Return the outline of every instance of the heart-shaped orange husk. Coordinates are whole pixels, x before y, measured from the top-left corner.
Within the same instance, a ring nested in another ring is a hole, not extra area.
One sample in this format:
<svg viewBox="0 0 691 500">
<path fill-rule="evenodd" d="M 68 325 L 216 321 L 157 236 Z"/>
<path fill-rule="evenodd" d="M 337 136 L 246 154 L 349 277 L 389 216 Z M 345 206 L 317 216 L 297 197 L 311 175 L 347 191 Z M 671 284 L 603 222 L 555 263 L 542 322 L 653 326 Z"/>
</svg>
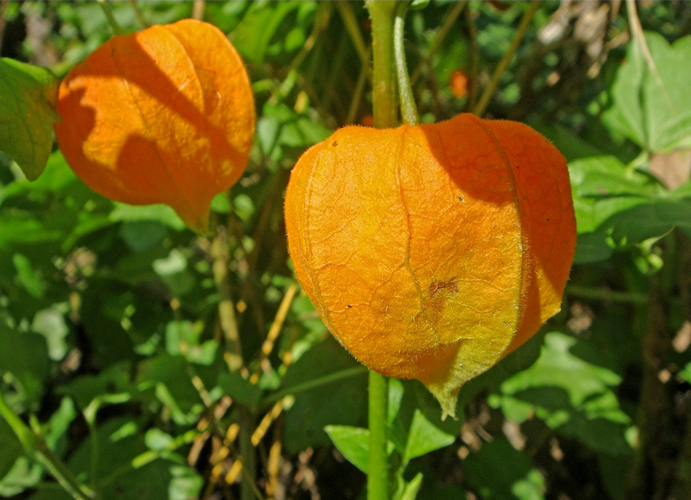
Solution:
<svg viewBox="0 0 691 500">
<path fill-rule="evenodd" d="M 94 190 L 114 200 L 134 204 L 166 203 L 171 206 L 191 228 L 203 232 L 207 227 L 210 202 L 215 195 L 233 185 L 241 177 L 247 162 L 254 131 L 254 105 L 250 83 L 240 57 L 225 36 L 213 25 L 193 20 L 184 20 L 171 25 L 155 26 L 134 34 L 114 37 L 94 51 L 86 60 L 73 68 L 61 83 L 57 108 L 63 122 L 54 126 L 58 143 L 67 161 L 80 178 Z"/>
<path fill-rule="evenodd" d="M 489 121 L 465 114 L 439 124 L 381 130 L 347 126 L 305 152 L 293 170 L 286 197 L 286 222 L 290 251 L 298 279 L 333 335 L 364 365 L 387 376 L 420 379 L 440 401 L 444 413 L 454 415 L 457 392 L 466 381 L 489 369 L 508 353 L 531 337 L 548 318 L 558 312 L 575 250 L 576 228 L 566 161 L 551 143 L 528 126 L 508 121 Z"/>
</svg>

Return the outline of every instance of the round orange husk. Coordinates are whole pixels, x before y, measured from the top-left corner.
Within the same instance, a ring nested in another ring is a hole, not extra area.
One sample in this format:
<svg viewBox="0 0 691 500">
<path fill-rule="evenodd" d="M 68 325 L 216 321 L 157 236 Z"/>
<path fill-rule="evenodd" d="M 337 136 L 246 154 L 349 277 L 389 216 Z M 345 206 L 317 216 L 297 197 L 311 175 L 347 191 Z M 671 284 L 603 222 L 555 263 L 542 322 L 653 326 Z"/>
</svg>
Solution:
<svg viewBox="0 0 691 500">
<path fill-rule="evenodd" d="M 57 141 L 67 161 L 79 177 L 94 190 L 114 200 L 137 205 L 159 203 L 169 204 L 191 228 L 203 232 L 207 227 L 211 199 L 237 182 L 244 170 L 253 138 L 255 113 L 250 82 L 239 55 L 224 35 L 212 25 L 194 20 L 184 20 L 171 25 L 155 26 L 131 35 L 115 36 L 95 50 L 86 60 L 73 68 L 61 83 L 57 107 L 62 123 L 55 125 Z"/>
<path fill-rule="evenodd" d="M 457 393 L 463 383 L 485 371 L 533 335 L 546 320 L 558 312 L 575 251 L 576 229 L 568 172 L 564 158 L 548 140 L 529 127 L 515 122 L 483 120 L 465 113 L 443 123 L 381 130 L 346 126 L 302 155 L 292 173 L 286 196 L 286 223 L 289 247 L 298 279 L 332 333 L 357 359 L 371 369 L 391 377 L 420 379 L 440 401 L 444 414 L 454 415 Z"/>
</svg>

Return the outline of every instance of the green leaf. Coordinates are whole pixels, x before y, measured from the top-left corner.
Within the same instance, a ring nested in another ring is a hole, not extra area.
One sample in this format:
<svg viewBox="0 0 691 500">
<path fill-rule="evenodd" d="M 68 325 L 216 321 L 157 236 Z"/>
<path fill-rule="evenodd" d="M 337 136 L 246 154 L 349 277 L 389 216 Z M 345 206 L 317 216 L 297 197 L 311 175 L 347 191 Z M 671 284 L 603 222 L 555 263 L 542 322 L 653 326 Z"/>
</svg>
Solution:
<svg viewBox="0 0 691 500">
<path fill-rule="evenodd" d="M 203 479 L 193 468 L 184 466 L 171 466 L 170 471 L 172 478 L 168 490 L 168 500 L 186 500 L 200 497 L 200 491 L 204 483 Z"/>
<path fill-rule="evenodd" d="M 691 101 L 687 98 L 691 93 L 691 36 L 683 37 L 670 46 L 661 34 L 646 31 L 645 39 L 654 67 L 645 59 L 643 46 L 634 38 L 629 43 L 626 59 L 618 70 L 612 90 L 613 105 L 604 115 L 605 124 L 627 137 L 649 152 L 667 152 L 677 148 L 691 146 Z"/>
<path fill-rule="evenodd" d="M 136 391 L 130 381 L 131 367 L 130 362 L 123 360 L 108 367 L 96 375 L 83 375 L 58 388 L 59 393 L 71 396 L 75 401 L 78 407 L 83 410 L 90 406 L 95 399 L 110 395 L 123 394 L 130 394 Z"/>
<path fill-rule="evenodd" d="M 326 432 L 336 448 L 342 453 L 345 458 L 363 472 L 367 475 L 369 460 L 369 430 L 357 427 L 329 425 L 324 428 L 325 433 Z M 395 450 L 393 443 L 387 441 L 387 453 L 390 454 Z"/>
<path fill-rule="evenodd" d="M 369 431 L 366 429 L 348 426 L 338 426 L 330 425 L 323 428 L 329 437 L 338 450 L 342 453 L 345 458 L 360 470 L 366 474 L 368 470 L 369 450 Z"/>
<path fill-rule="evenodd" d="M 11 156 L 22 169 L 29 180 L 37 179 L 45 167 L 52 148 L 52 122 L 61 120 L 53 109 L 57 101 L 58 81 L 49 70 L 10 59 L 0 57 L 0 132 L 0 150 Z"/>
<path fill-rule="evenodd" d="M 0 418 L 0 450 L 3 450 L 0 454 L 0 479 L 4 478 L 12 468 L 19 457 L 23 455 L 24 450 L 22 445 L 14 433 L 11 427 L 6 423 L 4 419 Z"/>
<path fill-rule="evenodd" d="M 415 500 L 422 484 L 423 474 L 419 472 L 411 481 L 407 483 L 399 498 L 401 500 Z"/>
<path fill-rule="evenodd" d="M 388 403 L 388 408 L 387 415 L 388 423 L 390 426 L 397 416 L 400 408 L 405 389 L 403 383 L 398 379 L 392 378 L 389 380 Z"/>
<path fill-rule="evenodd" d="M 414 458 L 422 456 L 433 451 L 449 445 L 455 441 L 455 436 L 445 433 L 428 421 L 420 410 L 416 410 L 409 430 L 407 443 L 404 455 L 404 464 Z"/>
<path fill-rule="evenodd" d="M 171 466 L 177 466 L 168 460 L 157 459 L 140 467 L 133 466 L 133 459 L 147 451 L 142 432 L 137 432 L 137 427 L 129 418 L 119 418 L 109 420 L 98 427 L 95 434 L 96 446 L 87 438 L 71 457 L 68 466 L 78 476 L 91 479 L 94 471 L 98 480 L 102 480 L 114 474 L 100 492 L 103 498 L 129 500 L 168 500 L 171 477 Z M 94 449 L 98 450 L 98 459 L 94 461 L 92 455 Z"/>
<path fill-rule="evenodd" d="M 366 421 L 367 395 L 367 374 L 364 372 L 358 375 L 342 379 L 295 393 L 295 402 L 285 416 L 285 445 L 289 453 L 295 453 L 309 446 L 328 445 L 329 439 L 323 429 L 328 425 L 363 425 Z M 347 351 L 329 335 L 325 340 L 313 347 L 299 358 L 295 364 L 288 368 L 284 380 L 284 389 L 298 388 L 305 383 L 311 384 L 320 379 L 360 366 Z"/>
<path fill-rule="evenodd" d="M 48 373 L 49 364 L 48 351 L 45 339 L 40 334 L 19 332 L 10 330 L 0 323 L 0 373 L 9 372 L 19 381 L 26 394 L 24 395 L 31 401 L 38 401 L 43 391 L 43 382 Z"/>
<path fill-rule="evenodd" d="M 542 490 L 545 484 L 544 478 L 534 467 L 531 460 L 527 454 L 512 447 L 506 439 L 496 437 L 492 442 L 484 443 L 480 450 L 469 455 L 464 462 L 464 471 L 469 485 L 475 489 L 483 500 L 507 500 L 511 499 L 528 500 L 544 500 Z"/>
<path fill-rule="evenodd" d="M 609 258 L 617 246 L 637 244 L 652 238 L 661 237 L 673 228 L 678 227 L 687 232 L 691 232 L 691 191 L 684 185 L 672 193 L 663 188 L 657 180 L 648 174 L 628 168 L 613 156 L 595 156 L 572 161 L 569 165 L 579 237 L 574 261 L 578 263 L 594 262 Z"/>
<path fill-rule="evenodd" d="M 218 383 L 225 393 L 238 402 L 252 408 L 256 407 L 259 402 L 262 395 L 262 390 L 256 385 L 250 384 L 249 380 L 245 379 L 237 372 L 230 373 L 226 372 L 220 374 L 218 378 Z"/>
<path fill-rule="evenodd" d="M 167 449 L 173 442 L 173 437 L 169 434 L 166 433 L 161 430 L 156 428 L 152 428 L 147 431 L 144 438 L 145 443 L 148 448 L 155 451 L 163 451 Z"/>
<path fill-rule="evenodd" d="M 172 321 L 166 327 L 166 349 L 171 356 L 183 356 L 190 362 L 205 365 L 211 365 L 215 358 L 216 352 L 218 348 L 218 343 L 213 339 L 200 343 L 200 339 L 203 328 L 203 324 L 200 322 L 194 324 L 188 321 Z"/>
<path fill-rule="evenodd" d="M 246 14 L 240 24 L 233 33 L 230 38 L 240 54 L 252 63 L 258 64 L 262 63 L 270 43 L 285 18 L 290 12 L 299 7 L 301 2 L 287 1 L 276 4 L 258 4 Z"/>
<path fill-rule="evenodd" d="M 33 298 L 42 298 L 46 285 L 40 273 L 33 266 L 30 260 L 25 256 L 16 252 L 13 256 L 13 262 L 17 273 L 16 280 Z"/>
<path fill-rule="evenodd" d="M 38 311 L 35 315 L 32 322 L 32 330 L 44 336 L 47 342 L 50 358 L 54 361 L 58 361 L 62 360 L 67 352 L 68 347 L 65 338 L 69 331 L 65 321 L 64 315 L 68 306 L 65 304 L 54 304 L 52 307 Z"/>
<path fill-rule="evenodd" d="M 188 425 L 195 421 L 197 415 L 203 408 L 202 399 L 191 380 L 192 375 L 188 368 L 187 361 L 181 357 L 173 357 L 167 354 L 160 354 L 155 357 L 147 359 L 139 363 L 139 372 L 136 380 L 139 390 L 144 390 L 153 387 L 156 398 L 170 409 L 174 421 L 181 425 Z"/>
<path fill-rule="evenodd" d="M 15 496 L 29 488 L 36 486 L 41 481 L 43 474 L 43 466 L 27 457 L 23 456 L 14 462 L 14 464 L 10 470 L 0 481 L 0 498 L 7 498 Z M 52 500 L 58 500 L 60 498 L 57 494 Z"/>
<path fill-rule="evenodd" d="M 172 208 L 167 205 L 158 204 L 142 206 L 135 206 L 116 202 L 114 210 L 110 213 L 109 218 L 112 222 L 125 221 L 155 221 L 179 231 L 186 227 L 184 223 L 177 215 Z"/>
<path fill-rule="evenodd" d="M 619 385 L 621 377 L 610 369 L 593 364 L 573 354 L 577 342 L 575 338 L 553 331 L 546 335 L 541 356 L 533 366 L 505 381 L 501 386 L 502 396 L 490 398 L 490 405 L 501 406 L 507 418 L 521 423 L 534 413 L 548 425 L 564 435 L 576 437 L 594 450 L 623 455 L 630 453 L 630 448 L 626 442 L 624 434 L 630 422 L 628 415 L 621 410 L 617 397 L 612 388 Z M 597 359 L 598 351 L 591 350 L 590 358 Z"/>
</svg>

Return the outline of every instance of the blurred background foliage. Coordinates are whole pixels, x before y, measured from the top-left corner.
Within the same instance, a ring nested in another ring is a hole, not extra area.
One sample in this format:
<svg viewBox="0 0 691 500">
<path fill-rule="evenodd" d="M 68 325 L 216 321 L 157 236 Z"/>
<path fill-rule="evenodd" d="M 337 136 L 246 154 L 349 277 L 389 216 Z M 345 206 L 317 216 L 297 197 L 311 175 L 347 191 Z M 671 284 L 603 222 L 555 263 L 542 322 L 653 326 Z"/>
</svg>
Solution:
<svg viewBox="0 0 691 500">
<path fill-rule="evenodd" d="M 363 2 L 175 2 L 131 0 L 104 4 L 125 32 L 193 16 L 211 22 L 227 34 L 246 62 L 256 99 L 259 120 L 250 162 L 242 181 L 213 202 L 214 236 L 200 237 L 187 230 L 171 209 L 163 206 L 134 207 L 112 202 L 90 191 L 71 171 L 58 150 L 53 152 L 42 176 L 30 184 L 14 161 L 0 152 L 0 390 L 15 412 L 28 422 L 77 478 L 105 499 L 365 498 L 367 371 L 332 339 L 309 301 L 293 281 L 283 225 L 283 192 L 298 155 L 343 124 L 371 124 L 370 25 Z M 525 121 L 550 138 L 569 161 L 579 232 L 576 260 L 561 311 L 529 343 L 461 390 L 457 421 L 440 421 L 440 409 L 420 383 L 408 381 L 390 383 L 390 446 L 398 499 L 691 499 L 691 34 L 691 4 L 683 1 L 546 1 L 539 4 L 484 116 Z M 438 2 L 419 2 L 406 18 L 406 51 L 422 122 L 438 122 L 475 107 L 531 6 L 526 2 Z M 60 77 L 113 34 L 100 3 L 80 1 L 0 1 L 1 56 L 47 67 Z M 36 460 L 26 455 L 8 425 L 0 421 L 0 498 L 69 499 Z M 239 331 L 240 349 L 232 342 Z"/>
</svg>

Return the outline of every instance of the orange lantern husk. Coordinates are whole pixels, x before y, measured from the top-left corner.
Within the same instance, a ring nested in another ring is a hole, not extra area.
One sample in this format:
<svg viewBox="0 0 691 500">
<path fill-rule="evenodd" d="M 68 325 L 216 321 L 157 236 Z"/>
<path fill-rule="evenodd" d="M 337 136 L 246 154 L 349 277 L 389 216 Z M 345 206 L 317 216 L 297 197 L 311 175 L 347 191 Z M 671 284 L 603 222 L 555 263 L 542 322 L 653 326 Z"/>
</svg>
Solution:
<svg viewBox="0 0 691 500">
<path fill-rule="evenodd" d="M 371 369 L 391 377 L 420 379 L 441 403 L 444 414 L 454 415 L 458 390 L 468 380 L 484 372 L 533 335 L 545 321 L 559 311 L 575 250 L 576 228 L 568 171 L 564 158 L 550 142 L 528 126 L 514 122 L 482 120 L 468 113 L 438 124 L 380 130 L 348 126 L 308 150 L 294 167 L 287 192 L 285 209 L 289 248 L 297 276 L 330 331 L 357 359 Z"/>
<path fill-rule="evenodd" d="M 194 20 L 184 20 L 171 25 L 155 26 L 131 35 L 115 36 L 95 50 L 86 60 L 73 68 L 61 83 L 57 107 L 62 123 L 55 125 L 57 141 L 67 161 L 79 177 L 94 190 L 114 200 L 137 205 L 159 203 L 169 204 L 191 228 L 201 232 L 207 229 L 211 198 L 236 183 L 245 169 L 253 137 L 255 114 L 250 82 L 239 55 L 224 35 L 212 25 Z"/>
</svg>

